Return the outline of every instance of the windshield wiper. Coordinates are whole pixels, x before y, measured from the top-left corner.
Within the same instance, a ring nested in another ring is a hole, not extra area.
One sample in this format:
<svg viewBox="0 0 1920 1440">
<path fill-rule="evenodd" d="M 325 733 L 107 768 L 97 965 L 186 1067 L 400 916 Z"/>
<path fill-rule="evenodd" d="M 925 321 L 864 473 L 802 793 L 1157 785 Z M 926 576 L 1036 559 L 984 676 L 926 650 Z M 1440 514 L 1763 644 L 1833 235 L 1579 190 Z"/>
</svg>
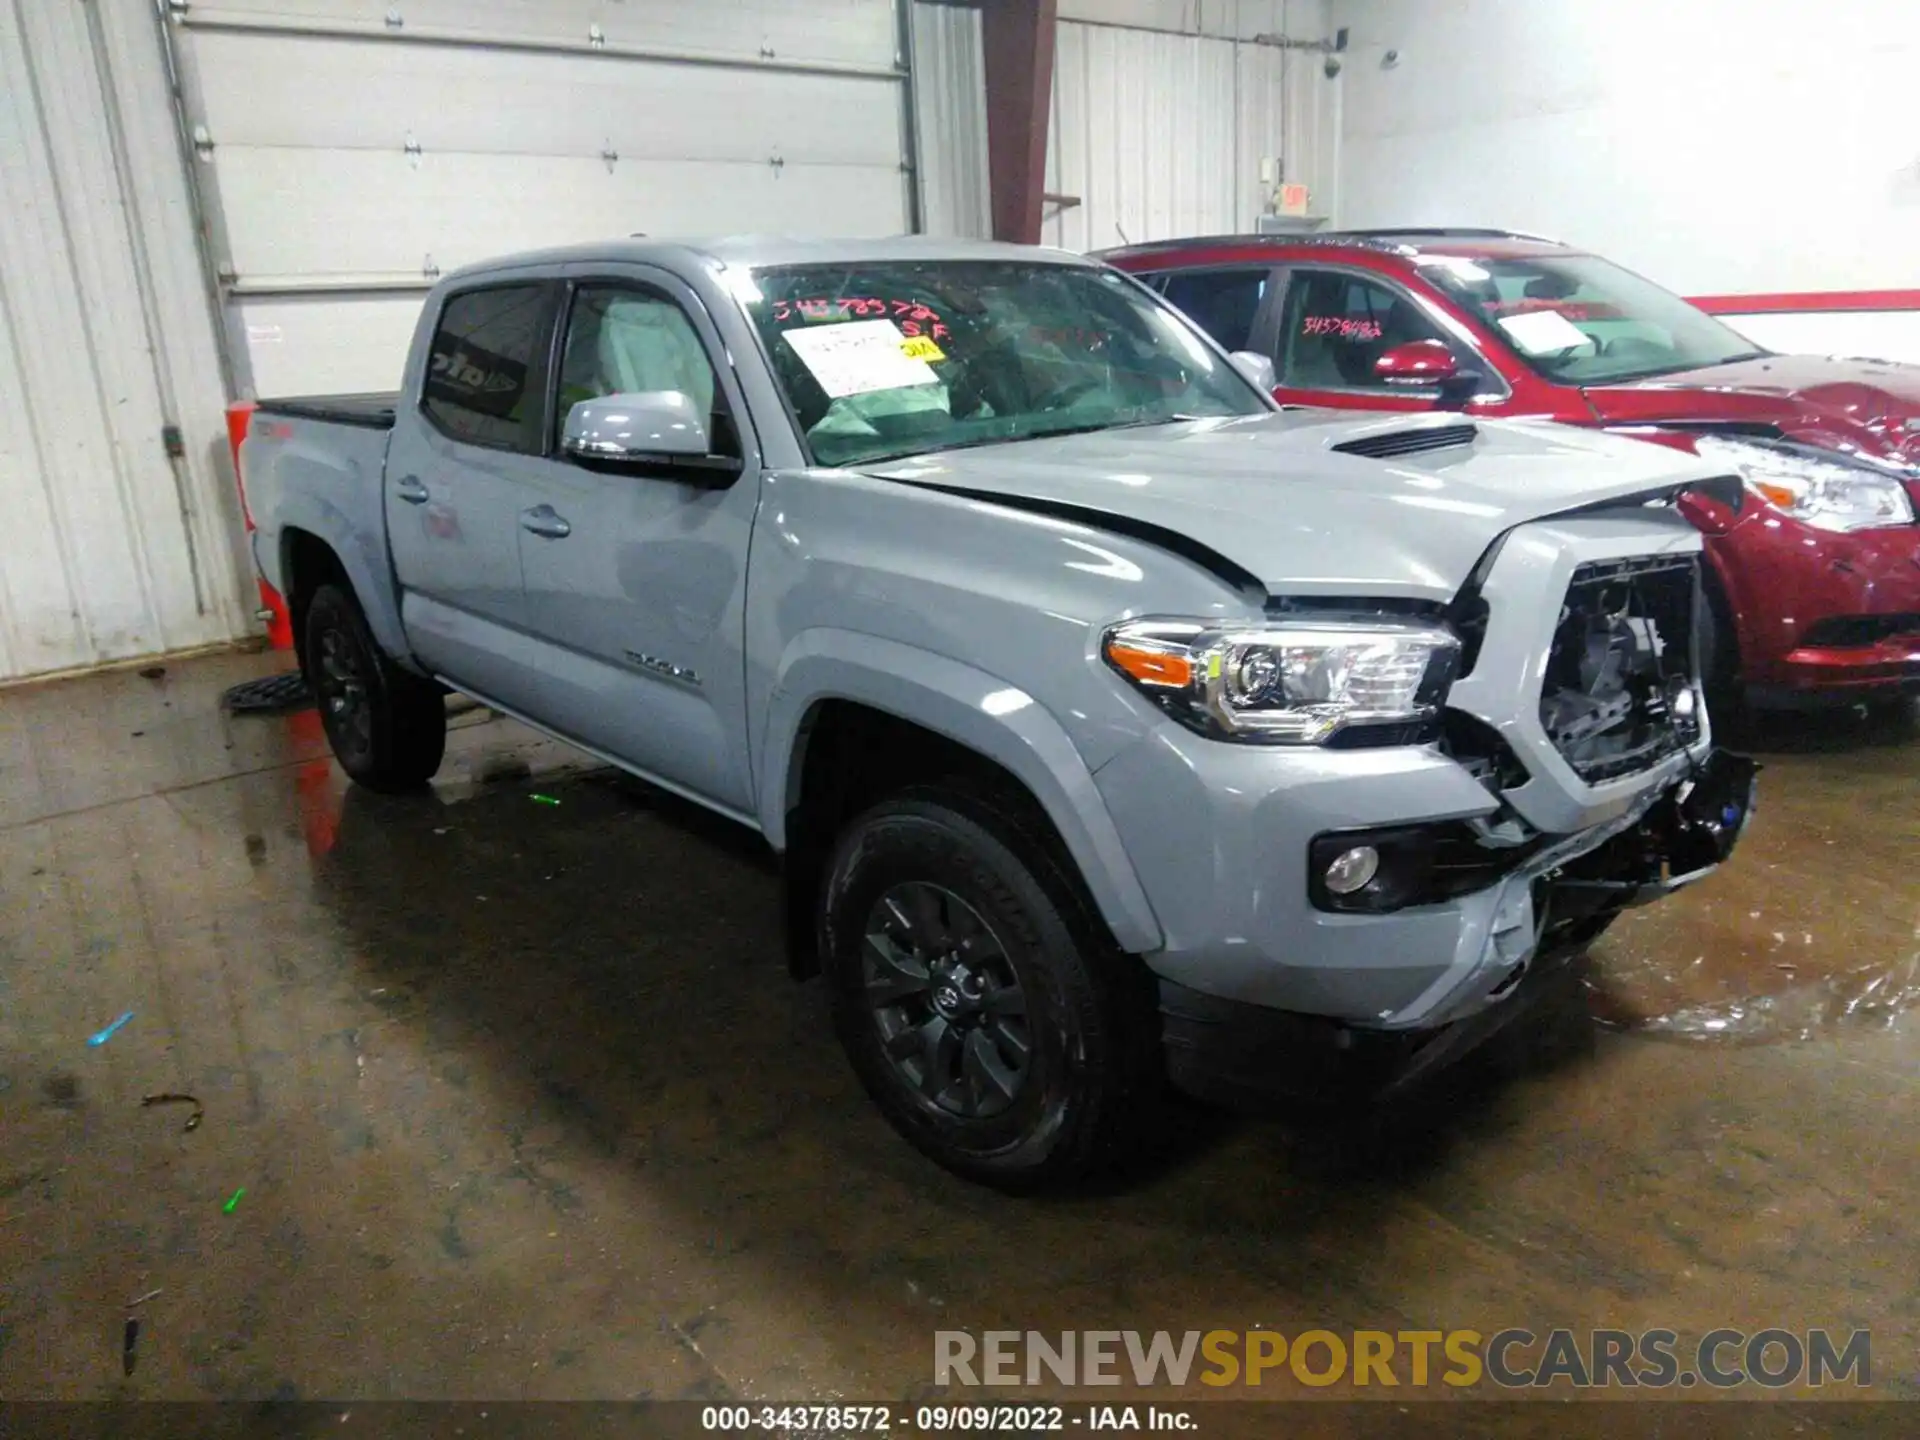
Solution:
<svg viewBox="0 0 1920 1440">
<path fill-rule="evenodd" d="M 1182 413 L 1101 422 L 1037 431 L 1015 438 L 1032 440 L 1124 429 L 1142 428 L 1200 420 L 1208 417 Z"/>
</svg>

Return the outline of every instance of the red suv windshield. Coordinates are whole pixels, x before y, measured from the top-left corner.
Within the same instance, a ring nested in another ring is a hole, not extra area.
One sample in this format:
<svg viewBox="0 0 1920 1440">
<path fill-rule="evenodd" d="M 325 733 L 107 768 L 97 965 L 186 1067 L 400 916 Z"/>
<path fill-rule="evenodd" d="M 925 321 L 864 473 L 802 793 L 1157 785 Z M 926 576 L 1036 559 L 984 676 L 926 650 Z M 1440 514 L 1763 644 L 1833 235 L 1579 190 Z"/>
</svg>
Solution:
<svg viewBox="0 0 1920 1440">
<path fill-rule="evenodd" d="M 1618 383 L 1724 363 L 1764 354 L 1741 336 L 1673 294 L 1609 262 L 1588 255 L 1548 255 L 1506 259 L 1428 255 L 1419 259 L 1420 275 L 1493 328 L 1524 362 L 1552 381 L 1576 385 Z"/>
</svg>

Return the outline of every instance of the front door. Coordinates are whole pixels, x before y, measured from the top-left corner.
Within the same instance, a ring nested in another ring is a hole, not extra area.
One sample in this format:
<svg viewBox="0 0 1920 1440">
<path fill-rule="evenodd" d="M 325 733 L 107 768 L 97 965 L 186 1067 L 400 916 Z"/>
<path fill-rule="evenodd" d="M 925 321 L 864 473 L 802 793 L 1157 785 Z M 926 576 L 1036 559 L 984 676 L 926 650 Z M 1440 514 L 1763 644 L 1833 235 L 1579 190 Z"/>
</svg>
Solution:
<svg viewBox="0 0 1920 1440">
<path fill-rule="evenodd" d="M 1491 377 L 1494 373 L 1455 337 L 1446 333 L 1412 294 L 1358 271 L 1295 267 L 1290 272 L 1273 348 L 1276 377 L 1275 399 L 1289 405 L 1421 412 L 1435 407 L 1436 388 L 1387 383 L 1376 375 L 1374 365 L 1386 351 L 1413 341 L 1436 340 L 1450 346 L 1461 369 L 1474 368 Z"/>
<path fill-rule="evenodd" d="M 455 292 L 446 299 L 435 321 L 424 374 L 409 376 L 406 404 L 417 408 L 417 423 L 397 423 L 387 463 L 385 509 L 407 634 L 416 655 L 436 673 L 509 706 L 528 706 L 532 700 L 529 665 L 532 657 L 519 555 L 521 492 L 548 463 L 540 455 L 545 432 L 546 366 L 559 287 L 556 282 L 522 281 Z"/>
<path fill-rule="evenodd" d="M 676 278 L 644 267 L 594 267 L 569 278 L 553 415 L 537 480 L 519 487 L 521 565 L 530 627 L 542 645 L 543 721 L 622 763 L 728 811 L 751 814 L 752 798 L 744 744 L 743 609 L 748 542 L 760 488 L 758 450 L 729 367 L 714 360 L 725 353 L 699 299 Z M 659 390 L 686 393 L 709 420 L 710 452 L 740 460 L 739 477 L 716 485 L 710 473 L 670 465 L 618 472 L 572 464 L 559 448 L 568 409 L 581 400 Z"/>
</svg>

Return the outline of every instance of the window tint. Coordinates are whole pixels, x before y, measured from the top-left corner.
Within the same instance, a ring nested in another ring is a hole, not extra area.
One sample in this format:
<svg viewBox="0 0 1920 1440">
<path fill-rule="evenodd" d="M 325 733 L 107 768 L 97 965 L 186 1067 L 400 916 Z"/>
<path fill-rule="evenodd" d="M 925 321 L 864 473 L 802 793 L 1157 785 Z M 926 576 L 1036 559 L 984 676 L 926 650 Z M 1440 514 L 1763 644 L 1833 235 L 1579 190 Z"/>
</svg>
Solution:
<svg viewBox="0 0 1920 1440">
<path fill-rule="evenodd" d="M 725 403 L 703 345 L 692 323 L 676 302 L 654 292 L 633 287 L 585 286 L 575 293 L 562 360 L 556 420 L 556 433 L 564 433 L 566 416 L 575 403 L 610 395 L 668 391 L 683 392 L 708 419 L 715 452 L 737 454 L 724 413 Z"/>
<path fill-rule="evenodd" d="M 456 294 L 446 303 L 432 341 L 421 407 L 445 433 L 459 440 L 499 448 L 533 449 L 541 398 L 536 362 L 549 334 L 546 286 L 532 283 Z"/>
<path fill-rule="evenodd" d="M 1389 389 L 1403 393 L 1409 387 L 1388 385 L 1375 375 L 1373 365 L 1387 350 L 1414 341 L 1447 339 L 1410 298 L 1387 286 L 1354 274 L 1296 269 L 1290 283 L 1280 329 L 1278 368 L 1280 385 L 1311 389 Z"/>
<path fill-rule="evenodd" d="M 1254 323 L 1266 289 L 1269 271 L 1262 269 L 1247 270 L 1179 272 L 1168 275 L 1162 292 L 1167 300 L 1183 312 L 1228 351 L 1250 349 Z"/>
</svg>

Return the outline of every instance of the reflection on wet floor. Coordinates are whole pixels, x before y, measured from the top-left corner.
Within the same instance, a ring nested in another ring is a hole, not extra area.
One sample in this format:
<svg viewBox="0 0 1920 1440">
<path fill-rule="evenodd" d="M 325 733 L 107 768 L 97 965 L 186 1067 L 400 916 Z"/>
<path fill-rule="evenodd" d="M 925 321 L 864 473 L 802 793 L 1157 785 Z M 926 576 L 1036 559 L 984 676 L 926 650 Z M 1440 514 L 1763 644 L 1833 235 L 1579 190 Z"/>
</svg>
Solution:
<svg viewBox="0 0 1920 1440">
<path fill-rule="evenodd" d="M 1626 918 L 1596 947 L 1592 1005 L 1601 1022 L 1650 1035 L 1744 1043 L 1806 1039 L 1829 1029 L 1892 1027 L 1920 1003 L 1920 740 L 1911 706 L 1855 712 L 1768 715 L 1731 740 L 1765 762 L 1755 819 L 1732 864 L 1700 886 Z"/>
<path fill-rule="evenodd" d="M 1762 747 L 1761 810 L 1736 861 L 1693 891 L 1621 921 L 1593 956 L 1588 983 L 1478 1063 L 1391 1112 L 1240 1119 L 1197 1113 L 1127 1191 L 1036 1204 L 961 1186 L 896 1140 L 860 1092 L 833 1044 L 819 990 L 784 975 L 777 871 L 757 839 L 477 709 L 458 716 L 445 770 L 430 794 L 382 798 L 346 786 L 310 714 L 230 720 L 216 697 L 272 659 L 228 658 L 0 695 L 0 1395 L 72 1398 L 329 1397 L 903 1399 L 927 1396 L 935 1329 L 1334 1329 L 1872 1327 L 1880 1395 L 1918 1398 L 1910 1362 L 1919 1347 L 1919 1025 L 1911 1020 L 1920 889 L 1913 877 L 1920 742 Z M 120 1368 L 125 1302 L 160 1286 L 142 1310 L 138 1372 Z M 205 1118 L 190 1134 L 179 1109 L 141 1107 L 152 1093 L 195 1095 Z M 1478 1433 L 1550 1435 L 1552 1425 L 1484 1421 Z M 1670 1034 L 1791 1044 L 1660 1043 Z M 134 1018 L 96 1048 L 86 1040 L 129 1010 Z"/>
</svg>

